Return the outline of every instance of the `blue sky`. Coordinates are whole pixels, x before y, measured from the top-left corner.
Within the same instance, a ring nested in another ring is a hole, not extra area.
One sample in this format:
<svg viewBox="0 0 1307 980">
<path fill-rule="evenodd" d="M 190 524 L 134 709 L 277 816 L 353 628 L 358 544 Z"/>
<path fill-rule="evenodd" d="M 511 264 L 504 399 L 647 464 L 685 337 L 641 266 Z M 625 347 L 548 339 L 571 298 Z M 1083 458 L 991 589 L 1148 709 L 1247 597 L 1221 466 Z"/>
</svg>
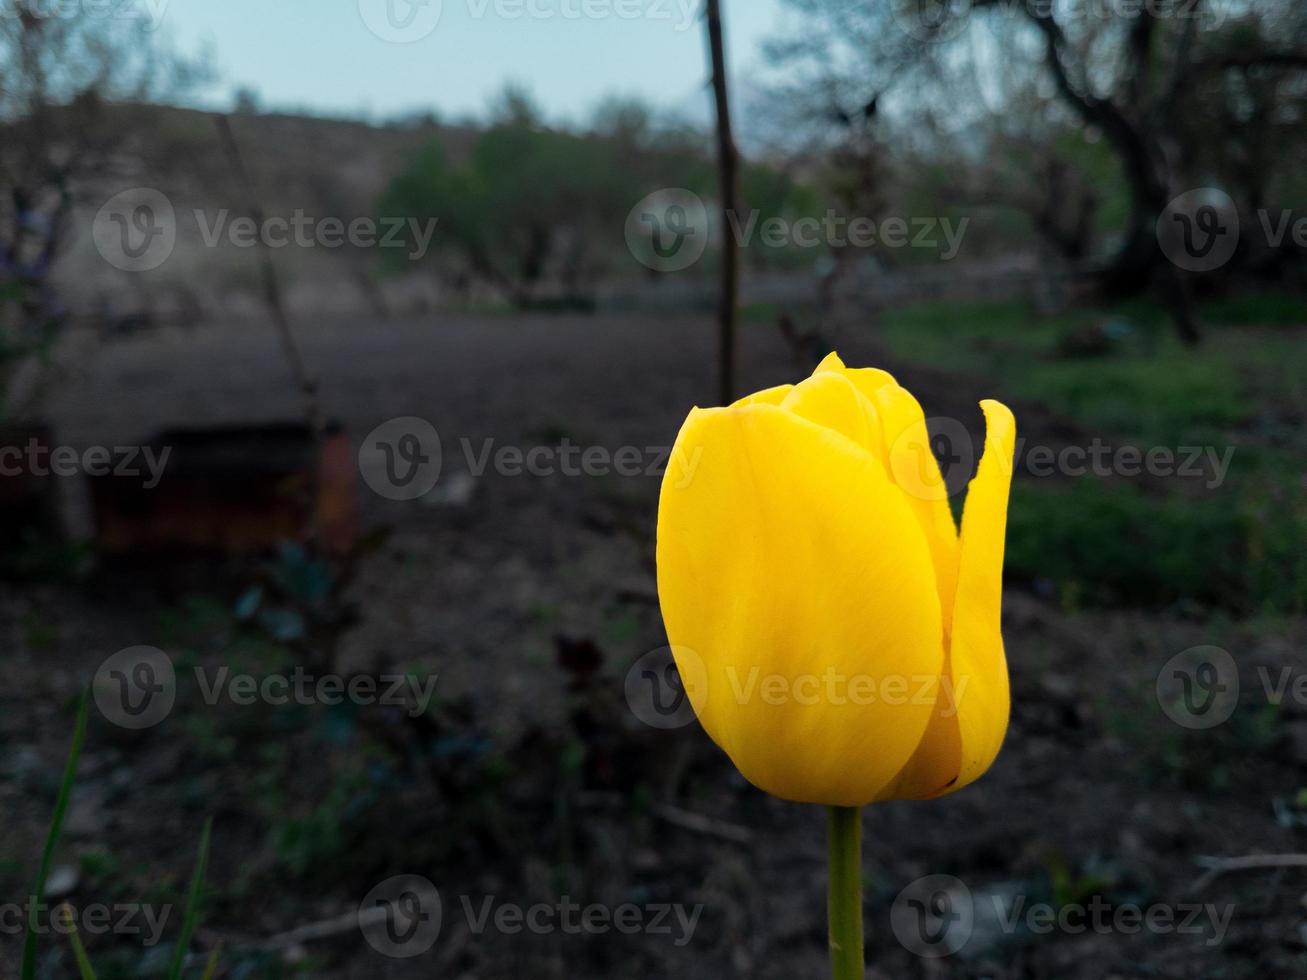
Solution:
<svg viewBox="0 0 1307 980">
<path fill-rule="evenodd" d="M 637 95 L 661 107 L 697 116 L 706 114 L 706 50 L 699 12 L 700 0 L 133 0 L 141 15 L 155 21 L 182 51 L 208 44 L 221 79 L 195 101 L 226 106 L 240 84 L 257 90 L 265 106 L 306 108 L 323 113 L 384 117 L 415 109 L 431 109 L 448 119 L 481 113 L 507 80 L 525 83 L 552 120 L 581 120 L 605 94 Z M 762 64 L 760 44 L 793 20 L 781 0 L 723 0 L 733 74 L 742 85 Z"/>
</svg>

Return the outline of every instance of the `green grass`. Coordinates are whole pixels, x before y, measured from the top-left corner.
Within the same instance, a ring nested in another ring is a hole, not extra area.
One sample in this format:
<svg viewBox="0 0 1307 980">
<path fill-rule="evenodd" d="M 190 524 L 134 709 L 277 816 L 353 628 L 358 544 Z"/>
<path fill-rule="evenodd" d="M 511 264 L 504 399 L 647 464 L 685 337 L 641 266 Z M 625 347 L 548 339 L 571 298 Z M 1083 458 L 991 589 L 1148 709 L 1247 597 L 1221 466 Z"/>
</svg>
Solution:
<svg viewBox="0 0 1307 980">
<path fill-rule="evenodd" d="M 1010 505 L 1006 571 L 1014 579 L 1052 581 L 1068 605 L 1122 605 L 1163 606 L 1190 603 L 1248 613 L 1264 610 L 1302 610 L 1307 590 L 1307 564 L 1302 517 L 1259 501 L 1232 480 L 1227 484 L 1238 496 L 1189 499 L 1175 495 L 1163 497 L 1148 494 L 1127 481 L 1108 482 L 1086 477 L 1057 487 L 1017 480 Z"/>
<path fill-rule="evenodd" d="M 1271 296 L 1260 299 L 1229 300 L 1203 309 L 1208 336 L 1198 350 L 1187 348 L 1174 339 L 1162 310 L 1146 304 L 1125 304 L 1109 309 L 1082 309 L 1054 317 L 1040 317 L 1025 303 L 926 304 L 888 313 L 880 326 L 884 341 L 899 358 L 942 368 L 1001 380 L 1009 394 L 1041 401 L 1090 430 L 1173 443 L 1179 438 L 1247 424 L 1257 415 L 1258 398 L 1277 391 L 1287 399 L 1301 398 L 1307 388 L 1302 367 L 1304 333 L 1290 330 L 1259 331 L 1252 337 L 1230 324 L 1307 324 L 1307 304 L 1294 298 Z M 1059 356 L 1058 343 L 1069 334 L 1109 320 L 1130 328 L 1108 357 L 1068 358 Z"/>
<path fill-rule="evenodd" d="M 881 337 L 898 360 L 984 378 L 995 397 L 1043 403 L 1087 434 L 1115 445 L 1235 448 L 1231 469 L 1221 487 L 1205 489 L 1194 481 L 1148 482 L 1126 479 L 1016 480 L 1011 508 L 1007 568 L 1014 577 L 1052 582 L 1065 603 L 1169 605 L 1189 602 L 1241 611 L 1296 611 L 1307 608 L 1307 506 L 1301 485 L 1307 435 L 1296 416 L 1307 401 L 1304 345 L 1307 341 L 1307 305 L 1297 298 L 1270 294 L 1225 300 L 1203 307 L 1204 342 L 1193 349 L 1175 340 L 1163 311 L 1144 302 L 1042 318 L 1024 303 L 926 304 L 886 314 L 880 325 Z M 1065 356 L 1062 341 L 1110 323 L 1117 337 L 1099 356 Z"/>
</svg>

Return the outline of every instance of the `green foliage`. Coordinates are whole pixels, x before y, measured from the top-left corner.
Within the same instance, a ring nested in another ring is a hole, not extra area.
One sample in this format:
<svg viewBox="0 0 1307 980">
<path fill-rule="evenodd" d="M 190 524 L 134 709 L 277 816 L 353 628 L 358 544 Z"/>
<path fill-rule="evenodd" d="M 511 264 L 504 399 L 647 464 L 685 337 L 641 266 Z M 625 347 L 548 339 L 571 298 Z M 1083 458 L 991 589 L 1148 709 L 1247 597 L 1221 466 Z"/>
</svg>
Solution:
<svg viewBox="0 0 1307 980">
<path fill-rule="evenodd" d="M 1172 783 L 1203 793 L 1248 790 L 1259 793 L 1265 791 L 1264 776 L 1244 763 L 1246 759 L 1272 756 L 1282 736 L 1278 706 L 1265 703 L 1255 710 L 1244 704 L 1228 721 L 1214 729 L 1194 730 L 1171 724 L 1157 714 L 1154 679 L 1150 677 L 1132 690 L 1103 698 L 1095 708 L 1107 734 L 1130 748 L 1131 768 L 1148 781 Z"/>
<path fill-rule="evenodd" d="M 37 875 L 29 895 L 30 902 L 24 939 L 21 972 L 22 980 L 34 980 L 36 972 L 37 920 L 38 908 L 44 900 L 46 884 L 68 806 L 85 735 L 89 702 L 89 691 L 82 693 L 79 701 L 72 741 L 49 830 L 43 851 Z"/>
<path fill-rule="evenodd" d="M 1009 516 L 1007 571 L 1016 578 L 1054 584 L 1064 603 L 1159 605 L 1193 602 L 1245 612 L 1301 610 L 1307 606 L 1307 502 L 1296 485 L 1307 441 L 1290 408 L 1307 400 L 1307 382 L 1301 370 L 1300 338 L 1291 331 L 1261 328 L 1250 338 L 1249 325 L 1307 322 L 1307 307 L 1294 297 L 1264 294 L 1212 303 L 1203 310 L 1210 329 L 1198 350 L 1183 347 L 1167 332 L 1162 311 L 1143 302 L 1040 319 L 1023 303 L 924 304 L 886 315 L 883 338 L 898 357 L 937 369 L 986 377 L 986 391 L 1013 401 L 1039 402 L 1079 431 L 1085 444 L 1096 437 L 1113 446 L 1212 446 L 1219 456 L 1233 448 L 1229 470 L 1219 488 L 1195 480 L 1162 482 L 1085 476 L 1051 482 L 1017 474 Z M 1069 358 L 1058 353 L 1061 337 L 1105 322 L 1126 327 L 1100 358 Z"/>
<path fill-rule="evenodd" d="M 348 863 L 349 854 L 355 841 L 354 831 L 344 818 L 358 810 L 361 796 L 368 788 L 366 777 L 361 772 L 351 772 L 337 777 L 330 787 L 326 798 L 320 803 L 301 813 L 286 812 L 290 809 L 289 800 L 282 799 L 269 831 L 269 844 L 281 867 L 297 877 L 331 868 L 338 869 Z"/>
<path fill-rule="evenodd" d="M 197 856 L 186 903 L 181 931 L 177 944 L 169 980 L 182 980 L 192 933 L 198 920 L 208 861 L 212 828 L 212 817 L 205 822 L 197 852 Z M 212 956 L 206 973 L 211 974 L 214 963 Z"/>
<path fill-rule="evenodd" d="M 655 124 L 649 111 L 637 103 L 613 102 L 601 108 L 594 133 L 547 128 L 521 93 L 507 93 L 492 125 L 478 136 L 465 160 L 453 161 L 437 139 L 413 155 L 376 205 L 381 215 L 437 221 L 433 253 L 457 257 L 465 271 L 503 288 L 516 304 L 543 304 L 545 285 L 574 297 L 588 296 L 601 276 L 644 273 L 625 245 L 625 223 L 633 205 L 659 188 L 681 188 L 699 195 L 711 211 L 717 196 L 716 173 L 710 143 L 695 132 Z M 749 227 L 748 261 L 760 266 L 785 267 L 813 263 L 825 249 L 763 243 L 760 229 L 770 219 L 823 218 L 826 199 L 817 189 L 762 163 L 746 163 L 741 170 L 742 228 Z M 406 262 L 406 249 L 390 251 L 396 266 Z M 714 261 L 711 251 L 700 264 L 707 271 Z"/>
<path fill-rule="evenodd" d="M 1045 486 L 1017 480 L 1010 505 L 1006 574 L 1022 580 L 1052 580 L 1064 595 L 1091 604 L 1166 605 L 1188 601 L 1243 611 L 1302 609 L 1307 599 L 1307 555 L 1303 550 L 1303 525 L 1293 515 L 1273 510 L 1259 510 L 1247 499 L 1234 506 L 1226 499 L 1150 495 L 1131 483 L 1113 483 L 1084 477 L 1063 485 Z"/>
<path fill-rule="evenodd" d="M 61 834 L 85 738 L 89 707 L 90 691 L 85 691 L 79 698 L 73 736 L 37 875 L 29 894 L 20 977 L 24 980 L 35 980 L 37 967 L 38 910 L 44 902 L 46 884 Z M 169 980 L 182 980 L 190 937 L 197 922 L 208 859 L 212 822 L 211 817 L 206 823 L 202 834 L 185 910 L 184 920 Z M 96 974 L 76 929 L 75 914 L 69 906 L 63 904 L 54 914 L 63 916 L 80 976 L 84 980 L 96 980 Z M 208 962 L 205 977 L 211 977 L 216 969 L 218 953 L 215 949 Z"/>
<path fill-rule="evenodd" d="M 382 214 L 437 220 L 435 249 L 456 252 L 471 272 L 505 288 L 517 302 L 528 302 L 537 283 L 552 277 L 577 290 L 589 286 L 598 271 L 606 270 L 615 255 L 624 254 L 623 233 L 625 214 L 642 195 L 638 174 L 620 164 L 617 143 L 549 129 L 516 118 L 491 127 L 478 138 L 469 159 L 461 165 L 452 164 L 438 141 L 423 149 L 391 184 L 377 206 Z"/>
</svg>

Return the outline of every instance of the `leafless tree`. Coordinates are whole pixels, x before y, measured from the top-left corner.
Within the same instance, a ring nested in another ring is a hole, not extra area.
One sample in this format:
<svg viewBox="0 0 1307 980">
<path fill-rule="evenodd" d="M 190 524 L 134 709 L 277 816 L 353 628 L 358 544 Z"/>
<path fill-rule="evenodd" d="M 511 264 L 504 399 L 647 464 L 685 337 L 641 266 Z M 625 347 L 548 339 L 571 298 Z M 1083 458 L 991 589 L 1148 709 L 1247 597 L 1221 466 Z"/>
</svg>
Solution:
<svg viewBox="0 0 1307 980">
<path fill-rule="evenodd" d="M 973 80 L 977 73 L 1025 80 L 1033 70 L 1036 85 L 1061 107 L 1063 118 L 1094 132 L 1112 149 L 1129 193 L 1128 217 L 1116 248 L 1095 270 L 1101 286 L 1110 296 L 1125 296 L 1160 286 L 1172 308 L 1180 336 L 1192 343 L 1199 335 L 1186 280 L 1163 256 L 1156 234 L 1157 222 L 1171 200 L 1199 171 L 1205 145 L 1217 139 L 1239 144 L 1244 165 L 1247 203 L 1254 203 L 1269 177 L 1272 162 L 1252 146 L 1248 125 L 1268 125 L 1274 117 L 1302 132 L 1307 106 L 1307 13 L 1288 0 L 1154 0 L 1148 3 L 1054 3 L 1047 0 L 890 0 L 885 4 L 863 4 L 845 0 L 790 0 L 818 27 L 774 48 L 778 61 L 801 69 L 794 91 L 810 116 L 843 123 L 866 104 L 890 101 L 900 120 L 945 114 L 959 127 L 974 123 L 989 111 Z M 1031 137 L 1042 146 L 1024 203 L 1041 232 L 1071 254 L 1083 252 L 1095 202 L 1084 196 L 1068 210 L 1064 194 L 1074 177 L 1074 164 L 1048 151 L 1058 123 Z M 1194 125 L 1211 108 L 1213 91 L 1223 94 L 1228 109 L 1222 133 Z"/>
<path fill-rule="evenodd" d="M 158 41 L 147 20 L 116 17 L 111 7 L 18 4 L 0 17 L 0 312 L 9 307 L 9 354 L 46 341 L 58 320 L 58 302 L 49 292 L 49 273 L 64 243 L 76 195 L 85 181 L 108 168 L 116 152 L 138 132 L 146 116 L 131 110 L 138 104 L 178 94 L 206 76 L 204 63 L 177 57 Z"/>
</svg>

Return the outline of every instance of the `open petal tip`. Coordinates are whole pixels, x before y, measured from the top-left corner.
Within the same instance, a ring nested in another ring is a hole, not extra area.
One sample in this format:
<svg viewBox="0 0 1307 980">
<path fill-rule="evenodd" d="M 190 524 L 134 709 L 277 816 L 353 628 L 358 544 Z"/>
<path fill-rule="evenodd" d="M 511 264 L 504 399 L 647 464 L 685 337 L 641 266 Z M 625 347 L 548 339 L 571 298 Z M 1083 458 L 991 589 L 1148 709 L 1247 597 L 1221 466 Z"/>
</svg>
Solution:
<svg viewBox="0 0 1307 980">
<path fill-rule="evenodd" d="M 829 371 L 837 371 L 842 372 L 848 369 L 836 351 L 831 350 L 821 361 L 814 370 L 813 375 Z"/>
<path fill-rule="evenodd" d="M 979 404 L 986 420 L 987 432 L 986 443 L 997 441 L 1000 445 L 1005 445 L 1014 440 L 1016 425 L 1015 418 L 1011 410 L 1004 404 L 994 399 L 983 399 Z"/>
</svg>

